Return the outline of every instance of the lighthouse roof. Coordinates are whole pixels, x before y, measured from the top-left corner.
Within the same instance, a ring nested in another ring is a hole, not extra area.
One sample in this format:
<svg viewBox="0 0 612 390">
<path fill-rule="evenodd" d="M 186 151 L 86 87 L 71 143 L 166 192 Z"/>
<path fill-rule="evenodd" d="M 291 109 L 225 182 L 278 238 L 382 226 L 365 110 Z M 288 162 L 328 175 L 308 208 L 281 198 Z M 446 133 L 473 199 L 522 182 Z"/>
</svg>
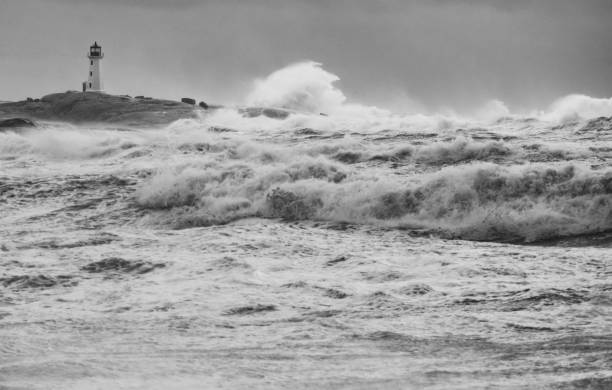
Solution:
<svg viewBox="0 0 612 390">
<path fill-rule="evenodd" d="M 93 43 L 95 44 L 90 47 L 94 48 L 100 48 L 100 47 L 97 43 L 97 41 Z"/>
</svg>

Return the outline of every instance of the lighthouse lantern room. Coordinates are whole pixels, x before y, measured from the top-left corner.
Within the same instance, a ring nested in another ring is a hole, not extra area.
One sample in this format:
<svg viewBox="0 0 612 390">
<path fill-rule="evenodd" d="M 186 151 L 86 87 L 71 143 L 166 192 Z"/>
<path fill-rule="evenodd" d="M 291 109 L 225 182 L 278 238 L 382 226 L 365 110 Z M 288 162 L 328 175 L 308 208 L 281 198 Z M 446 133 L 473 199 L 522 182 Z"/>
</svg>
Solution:
<svg viewBox="0 0 612 390">
<path fill-rule="evenodd" d="M 105 57 L 101 47 L 95 42 L 90 48 L 89 52 L 87 53 L 87 57 L 89 60 L 89 74 L 87 82 L 83 82 L 83 92 L 99 92 L 103 91 L 102 84 L 100 73 L 100 60 Z"/>
</svg>

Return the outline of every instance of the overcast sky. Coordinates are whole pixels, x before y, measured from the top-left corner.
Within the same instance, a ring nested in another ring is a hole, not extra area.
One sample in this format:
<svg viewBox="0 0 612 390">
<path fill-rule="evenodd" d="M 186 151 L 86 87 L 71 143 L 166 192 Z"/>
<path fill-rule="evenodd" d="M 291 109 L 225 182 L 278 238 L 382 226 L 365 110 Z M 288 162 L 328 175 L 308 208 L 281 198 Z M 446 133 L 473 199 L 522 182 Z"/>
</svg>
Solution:
<svg viewBox="0 0 612 390">
<path fill-rule="evenodd" d="M 341 77 L 339 85 L 351 101 L 396 108 L 422 106 L 432 110 L 448 107 L 461 111 L 474 108 L 491 99 L 500 99 L 515 109 L 544 107 L 558 97 L 572 93 L 582 93 L 598 97 L 612 97 L 612 0 L 182 0 L 0 0 L 0 100 L 10 100 L 79 88 L 87 76 L 88 66 L 85 54 L 93 40 L 100 42 L 106 55 L 102 62 L 102 73 L 107 92 L 173 98 L 188 96 L 217 103 L 240 103 L 256 77 L 262 77 L 286 65 L 303 60 L 312 60 L 323 63 L 323 68 Z"/>
</svg>

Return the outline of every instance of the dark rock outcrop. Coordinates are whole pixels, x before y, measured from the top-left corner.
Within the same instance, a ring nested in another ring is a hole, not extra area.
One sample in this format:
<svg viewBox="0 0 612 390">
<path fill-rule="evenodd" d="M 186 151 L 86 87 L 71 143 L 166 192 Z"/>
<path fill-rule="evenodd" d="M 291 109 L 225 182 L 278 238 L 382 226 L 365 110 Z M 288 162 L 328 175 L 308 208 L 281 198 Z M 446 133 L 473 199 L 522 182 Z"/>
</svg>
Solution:
<svg viewBox="0 0 612 390">
<path fill-rule="evenodd" d="M 224 108 L 220 105 L 212 105 L 202 101 L 196 106 L 196 99 L 184 98 L 180 101 L 160 99 L 139 95 L 133 98 L 128 95 L 114 95 L 98 92 L 65 91 L 67 92 L 47 95 L 39 99 L 28 98 L 24 100 L 15 102 L 0 101 L 0 121 L 13 118 L 22 118 L 29 120 L 61 121 L 76 124 L 89 124 L 108 123 L 139 127 L 163 126 L 180 119 L 195 119 L 201 109 L 214 110 Z M 274 118 L 282 119 L 289 115 L 289 111 L 264 108 L 247 109 L 249 117 L 263 115 Z"/>
<path fill-rule="evenodd" d="M 33 119 L 65 121 L 72 123 L 118 123 L 136 126 L 164 125 L 180 119 L 197 117 L 195 111 L 192 107 L 176 101 L 147 98 L 143 97 L 133 99 L 126 96 L 119 96 L 93 92 L 83 92 L 67 91 L 69 92 L 46 95 L 37 103 L 33 98 L 31 102 L 25 101 L 4 103 L 0 104 L 0 118 L 20 117 Z"/>
<path fill-rule="evenodd" d="M 180 119 L 196 117 L 195 111 L 190 107 L 177 101 L 147 98 L 133 99 L 126 96 L 118 96 L 95 92 L 79 92 L 70 91 L 63 93 L 56 93 L 45 96 L 38 102 L 33 100 L 29 102 L 25 101 L 5 103 L 0 104 L 0 118 L 20 117 L 35 119 L 64 121 L 72 123 L 118 123 L 135 126 L 165 125 Z"/>
<path fill-rule="evenodd" d="M 195 105 L 196 103 L 196 101 L 194 99 L 190 98 L 183 98 L 182 97 L 181 102 L 184 103 L 192 105 Z"/>
<path fill-rule="evenodd" d="M 35 123 L 32 121 L 28 119 L 22 118 L 9 118 L 11 119 L 0 120 L 0 130 L 2 129 L 13 128 L 36 127 Z"/>
</svg>

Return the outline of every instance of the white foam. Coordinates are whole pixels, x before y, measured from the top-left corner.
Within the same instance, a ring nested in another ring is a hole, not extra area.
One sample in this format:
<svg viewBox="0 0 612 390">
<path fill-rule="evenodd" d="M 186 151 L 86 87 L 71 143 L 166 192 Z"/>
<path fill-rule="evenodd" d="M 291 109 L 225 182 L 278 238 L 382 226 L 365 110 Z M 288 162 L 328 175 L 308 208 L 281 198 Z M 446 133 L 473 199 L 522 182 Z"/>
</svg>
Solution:
<svg viewBox="0 0 612 390">
<path fill-rule="evenodd" d="M 590 119 L 600 117 L 608 117 L 612 116 L 612 98 L 598 98 L 577 94 L 573 94 L 561 98 L 557 100 L 551 105 L 549 109 L 540 114 L 540 119 L 559 122 L 570 121 L 580 119 Z"/>
<path fill-rule="evenodd" d="M 321 64 L 314 62 L 301 62 L 286 67 L 276 71 L 265 78 L 255 81 L 254 89 L 248 95 L 246 101 L 247 105 L 282 108 L 311 113 L 333 112 L 345 102 L 346 96 L 332 84 L 340 79 L 339 77 L 322 69 Z"/>
</svg>

